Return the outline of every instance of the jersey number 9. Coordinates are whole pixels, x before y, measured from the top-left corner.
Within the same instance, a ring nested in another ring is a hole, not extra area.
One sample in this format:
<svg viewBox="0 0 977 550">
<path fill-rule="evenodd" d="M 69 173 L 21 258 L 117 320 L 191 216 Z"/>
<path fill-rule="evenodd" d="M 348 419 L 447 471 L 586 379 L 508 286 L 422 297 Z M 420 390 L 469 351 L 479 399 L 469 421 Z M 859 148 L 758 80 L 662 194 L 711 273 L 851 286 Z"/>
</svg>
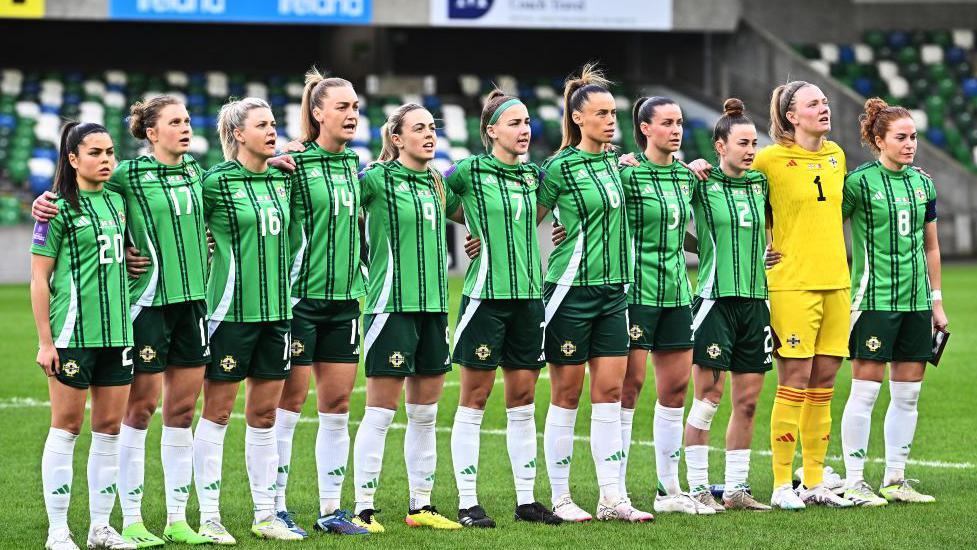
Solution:
<svg viewBox="0 0 977 550">
<path fill-rule="evenodd" d="M 437 215 L 436 217 L 437 208 L 434 203 L 428 202 L 422 202 L 422 214 L 423 218 L 430 221 L 431 229 L 434 232 L 437 228 Z"/>
</svg>

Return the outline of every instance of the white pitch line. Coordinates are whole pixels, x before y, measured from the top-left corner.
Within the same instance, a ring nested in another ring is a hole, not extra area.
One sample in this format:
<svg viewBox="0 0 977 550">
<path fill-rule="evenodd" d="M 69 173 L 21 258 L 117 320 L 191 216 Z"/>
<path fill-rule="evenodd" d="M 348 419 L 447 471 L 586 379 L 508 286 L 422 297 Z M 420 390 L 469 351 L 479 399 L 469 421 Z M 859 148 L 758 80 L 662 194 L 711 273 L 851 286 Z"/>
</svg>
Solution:
<svg viewBox="0 0 977 550">
<path fill-rule="evenodd" d="M 970 469 L 975 468 L 975 464 L 970 462 L 952 462 L 933 460 L 914 459 L 910 458 L 907 463 L 914 466 L 944 469 Z M 50 402 L 31 398 L 9 398 L 0 400 L 0 409 L 25 408 L 46 408 L 50 407 Z M 506 436 L 506 429 L 482 428 L 481 433 L 485 435 L 496 436 Z M 632 440 L 632 445 L 651 447 L 655 446 L 651 440 Z M 304 416 L 299 418 L 298 423 L 318 424 L 318 418 Z M 768 457 L 773 455 L 769 449 L 753 450 L 754 455 Z M 389 428 L 395 430 L 405 430 L 408 425 L 401 423 L 393 423 Z M 870 457 L 865 460 L 872 463 L 884 464 L 885 460 L 881 457 Z M 590 442 L 590 437 L 575 434 L 574 441 Z M 444 426 L 437 426 L 436 431 L 440 433 L 450 433 L 452 428 Z M 843 461 L 843 457 L 837 455 L 826 457 L 827 460 L 839 463 Z M 724 448 L 709 447 L 710 452 L 717 453 L 726 453 Z M 244 415 L 240 413 L 233 413 L 231 418 L 244 419 Z M 446 382 L 445 386 L 457 385 L 457 382 Z M 542 438 L 544 434 L 538 433 L 537 437 Z M 359 423 L 350 422 L 355 426 Z"/>
</svg>

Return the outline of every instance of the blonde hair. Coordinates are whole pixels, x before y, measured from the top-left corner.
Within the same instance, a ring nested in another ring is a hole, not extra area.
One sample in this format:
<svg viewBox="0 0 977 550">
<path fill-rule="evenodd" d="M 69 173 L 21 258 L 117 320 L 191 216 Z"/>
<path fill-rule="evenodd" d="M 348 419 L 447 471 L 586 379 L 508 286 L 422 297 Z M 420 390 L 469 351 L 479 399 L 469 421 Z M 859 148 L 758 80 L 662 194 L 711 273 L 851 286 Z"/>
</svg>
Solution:
<svg viewBox="0 0 977 550">
<path fill-rule="evenodd" d="M 793 144 L 795 140 L 794 135 L 795 130 L 794 126 L 786 117 L 787 112 L 794 111 L 796 107 L 795 95 L 801 88 L 814 85 L 805 81 L 792 81 L 776 87 L 773 91 L 770 104 L 770 126 L 769 135 L 777 144 L 788 146 Z"/>
<path fill-rule="evenodd" d="M 323 99 L 327 96 L 329 88 L 340 87 L 353 87 L 351 82 L 345 79 L 337 77 L 327 77 L 314 66 L 305 74 L 305 84 L 302 97 L 301 106 L 302 117 L 301 122 L 301 141 L 314 141 L 320 136 L 320 125 L 313 115 L 313 110 L 320 105 Z"/>
<path fill-rule="evenodd" d="M 613 83 L 604 77 L 603 72 L 598 69 L 597 65 L 589 63 L 583 66 L 579 77 L 569 77 L 565 83 L 563 104 L 564 110 L 562 124 L 562 138 L 559 150 L 578 145 L 582 138 L 580 127 L 572 121 L 572 112 L 580 111 L 592 93 L 609 93 L 609 86 Z"/>
<path fill-rule="evenodd" d="M 238 100 L 231 100 L 221 108 L 217 120 L 217 127 L 225 160 L 233 160 L 237 157 L 239 145 L 234 136 L 234 130 L 243 127 L 248 114 L 252 110 L 262 108 L 270 109 L 269 104 L 263 99 L 252 97 L 248 97 Z"/>
<path fill-rule="evenodd" d="M 382 147 L 377 159 L 378 162 L 387 162 L 399 159 L 399 150 L 393 142 L 392 135 L 401 133 L 404 119 L 408 113 L 420 109 L 427 110 L 422 106 L 415 103 L 407 103 L 399 107 L 389 115 L 381 130 L 381 139 Z M 440 173 L 429 166 L 428 172 L 434 182 L 435 189 L 442 204 L 446 202 L 443 180 Z"/>
</svg>

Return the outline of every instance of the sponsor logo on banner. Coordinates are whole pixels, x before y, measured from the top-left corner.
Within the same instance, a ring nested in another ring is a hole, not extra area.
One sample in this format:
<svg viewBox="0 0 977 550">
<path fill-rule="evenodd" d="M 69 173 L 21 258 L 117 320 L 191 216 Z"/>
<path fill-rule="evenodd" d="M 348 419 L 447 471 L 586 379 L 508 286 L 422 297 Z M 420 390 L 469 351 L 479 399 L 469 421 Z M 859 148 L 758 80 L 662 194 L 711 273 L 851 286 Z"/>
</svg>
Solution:
<svg viewBox="0 0 977 550">
<path fill-rule="evenodd" d="M 369 24 L 372 19 L 372 0 L 110 0 L 110 18 L 136 20 L 160 20 L 256 23 Z"/>
<path fill-rule="evenodd" d="M 667 30 L 672 28 L 672 0 L 616 0 L 612 2 L 605 0 L 430 0 L 430 21 L 433 26 L 554 28 L 620 29 L 633 30 Z"/>
</svg>

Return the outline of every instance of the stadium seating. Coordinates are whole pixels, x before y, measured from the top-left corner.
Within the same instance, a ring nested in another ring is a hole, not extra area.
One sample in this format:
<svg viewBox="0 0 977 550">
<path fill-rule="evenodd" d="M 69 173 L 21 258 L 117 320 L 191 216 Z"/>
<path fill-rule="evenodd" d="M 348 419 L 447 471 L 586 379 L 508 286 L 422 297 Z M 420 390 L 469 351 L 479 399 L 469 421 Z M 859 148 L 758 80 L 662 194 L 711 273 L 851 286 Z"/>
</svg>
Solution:
<svg viewBox="0 0 977 550">
<path fill-rule="evenodd" d="M 977 117 L 977 73 L 974 68 L 977 57 L 974 29 L 948 31 L 869 31 L 863 34 L 863 42 L 856 44 L 817 44 L 797 45 L 797 49 L 821 73 L 838 79 L 864 97 L 879 96 L 891 104 L 901 105 L 911 110 L 920 134 L 973 171 L 977 173 L 977 126 L 973 123 Z"/>
<path fill-rule="evenodd" d="M 64 120 L 73 119 L 103 123 L 115 139 L 118 158 L 131 158 L 142 153 L 143 144 L 131 137 L 126 129 L 127 106 L 135 100 L 168 92 L 186 102 L 193 121 L 195 135 L 190 150 L 206 168 L 224 160 L 215 127 L 218 110 L 228 97 L 258 96 L 268 100 L 280 125 L 280 146 L 300 133 L 302 76 L 252 75 L 214 71 L 203 73 L 172 71 L 150 74 L 109 70 L 101 73 L 63 72 L 36 72 L 8 69 L 0 71 L 0 194 L 8 192 L 0 202 L 0 225 L 25 219 L 24 201 L 31 197 L 50 188 L 55 168 L 60 127 Z M 351 145 L 364 163 L 373 160 L 380 152 L 380 127 L 391 110 L 408 100 L 423 104 L 441 121 L 439 135 L 442 141 L 433 166 L 444 170 L 454 161 L 483 150 L 479 135 L 479 117 L 482 99 L 494 84 L 516 91 L 530 109 L 534 139 L 530 157 L 540 163 L 561 142 L 562 82 L 559 78 L 520 81 L 510 76 L 485 77 L 465 74 L 454 81 L 438 82 L 438 89 L 449 91 L 441 95 L 361 96 L 361 122 Z M 683 158 L 714 158 L 709 127 L 705 120 L 690 120 L 682 150 Z M 635 94 L 621 86 L 613 89 L 619 108 L 619 131 L 614 140 L 625 151 L 635 151 L 630 103 Z"/>
</svg>

